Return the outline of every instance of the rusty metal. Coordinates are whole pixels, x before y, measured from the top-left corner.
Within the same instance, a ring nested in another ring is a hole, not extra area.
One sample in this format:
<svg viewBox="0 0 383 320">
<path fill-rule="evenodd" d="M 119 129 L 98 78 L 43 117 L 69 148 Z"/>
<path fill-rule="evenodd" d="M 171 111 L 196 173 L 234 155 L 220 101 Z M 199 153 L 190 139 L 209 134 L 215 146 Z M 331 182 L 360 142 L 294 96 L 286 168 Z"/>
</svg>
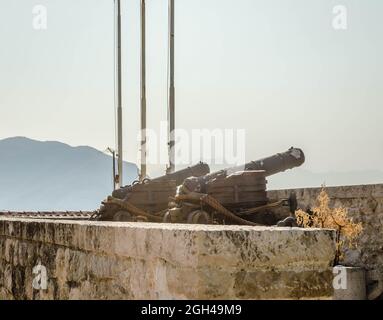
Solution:
<svg viewBox="0 0 383 320">
<path fill-rule="evenodd" d="M 222 177 L 226 177 L 237 172 L 250 171 L 265 171 L 265 177 L 267 177 L 302 165 L 305 160 L 305 155 L 301 149 L 292 147 L 287 152 L 279 153 L 269 157 L 247 163 L 241 166 L 233 167 L 207 174 L 198 178 L 190 178 L 182 184 L 188 187 L 189 190 L 197 191 L 205 193 L 207 192 L 206 187 L 209 181 Z"/>
<path fill-rule="evenodd" d="M 183 201 L 199 202 L 202 206 L 205 205 L 211 208 L 220 214 L 221 214 L 230 220 L 235 222 L 241 225 L 248 225 L 257 226 L 261 225 L 250 221 L 243 219 L 230 211 L 226 208 L 217 200 L 213 197 L 209 195 L 205 194 L 194 193 L 190 193 L 186 195 L 180 195 L 176 197 L 177 200 L 182 202 Z"/>
<path fill-rule="evenodd" d="M 129 193 L 125 196 L 124 201 L 128 201 L 134 205 L 150 213 L 155 213 L 165 209 L 168 205 L 169 197 L 175 194 L 177 186 L 174 180 L 167 181 L 146 181 L 143 183 L 139 183 L 132 186 Z"/>
<path fill-rule="evenodd" d="M 292 169 L 301 166 L 305 161 L 305 157 L 304 153 L 301 149 L 292 147 L 285 152 L 280 153 L 258 160 L 249 162 L 244 165 L 229 168 L 215 172 L 211 173 L 208 175 L 204 176 L 204 180 L 207 181 L 211 180 L 221 175 L 229 175 L 240 171 L 263 170 L 265 171 L 265 175 L 266 177 Z"/>
<path fill-rule="evenodd" d="M 278 223 L 279 219 L 279 212 L 288 210 L 282 209 L 288 207 L 290 211 L 296 209 L 296 197 L 292 196 L 288 199 L 278 199 L 272 202 L 267 198 L 266 177 L 304 164 L 305 158 L 304 154 L 301 149 L 291 148 L 287 151 L 257 161 L 253 161 L 241 166 L 230 168 L 216 172 L 197 178 L 193 177 L 186 179 L 178 189 L 176 197 L 176 203 L 172 205 L 166 220 L 173 222 L 183 222 L 194 221 L 188 216 L 198 209 L 194 206 L 199 202 L 202 210 L 207 212 L 210 216 L 214 223 L 233 223 L 247 225 L 274 225 Z M 203 193 L 206 197 L 198 198 Z"/>
<path fill-rule="evenodd" d="M 305 161 L 305 157 L 304 153 L 301 149 L 292 147 L 284 153 L 278 153 L 270 157 L 265 158 L 255 161 L 250 162 L 246 164 L 244 170 L 265 170 L 265 177 L 269 176 L 286 171 L 286 170 L 295 168 L 301 166 Z M 230 169 L 234 172 L 241 170 L 241 166 Z"/>
<path fill-rule="evenodd" d="M 185 179 L 191 176 L 199 177 L 205 175 L 210 172 L 210 167 L 206 164 L 202 162 L 194 166 L 186 168 L 182 170 L 153 179 L 145 179 L 140 182 L 136 180 L 133 184 L 117 190 L 112 193 L 112 198 L 124 201 L 148 214 L 158 214 L 158 213 L 168 209 L 169 198 L 174 196 L 176 194 L 177 186 L 182 183 Z M 116 214 L 124 219 L 128 221 L 129 217 L 126 213 L 124 216 L 121 212 L 121 206 L 115 201 L 105 201 L 98 212 L 97 219 L 104 221 L 120 221 Z M 137 215 L 133 214 L 132 220 L 135 220 Z"/>
<path fill-rule="evenodd" d="M 210 214 L 205 211 L 201 210 L 197 210 L 190 213 L 187 218 L 187 223 L 192 224 L 212 224 L 213 222 L 212 218 L 211 218 Z"/>
<path fill-rule="evenodd" d="M 265 171 L 261 170 L 253 171 L 245 171 L 237 172 L 228 176 L 224 176 L 222 175 L 206 183 L 206 193 L 212 196 L 216 199 L 223 205 L 226 207 L 232 207 L 248 208 L 265 205 L 268 201 L 266 190 L 266 184 Z"/>
<path fill-rule="evenodd" d="M 152 179 L 147 179 L 142 182 L 148 185 L 148 182 L 153 183 L 159 182 L 174 181 L 175 184 L 178 185 L 182 184 L 186 178 L 194 176 L 195 177 L 199 177 L 209 174 L 210 170 L 209 166 L 205 163 L 200 162 L 196 165 L 162 176 Z M 131 185 L 115 190 L 112 194 L 112 196 L 119 199 L 123 199 L 132 191 L 132 187 L 139 182 L 135 182 Z"/>
<path fill-rule="evenodd" d="M 106 204 L 110 204 L 119 206 L 119 207 L 124 209 L 128 212 L 136 216 L 141 217 L 145 217 L 149 220 L 153 221 L 154 222 L 161 222 L 163 221 L 162 217 L 156 216 L 152 214 L 148 213 L 143 210 L 139 208 L 138 208 L 128 201 L 126 201 L 119 199 L 114 198 L 110 196 L 109 196 L 107 200 L 102 203 Z"/>
</svg>

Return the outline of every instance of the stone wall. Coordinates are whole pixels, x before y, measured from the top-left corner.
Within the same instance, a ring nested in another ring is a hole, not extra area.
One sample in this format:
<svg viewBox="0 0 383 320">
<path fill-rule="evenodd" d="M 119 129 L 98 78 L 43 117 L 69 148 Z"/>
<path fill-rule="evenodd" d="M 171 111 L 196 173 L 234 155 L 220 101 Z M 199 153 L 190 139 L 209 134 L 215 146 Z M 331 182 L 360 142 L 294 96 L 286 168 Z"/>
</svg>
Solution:
<svg viewBox="0 0 383 320">
<path fill-rule="evenodd" d="M 178 225 L 157 224 L 32 220 L 2 217 L 0 221 L 0 299 L 190 299 L 303 299 L 332 298 L 332 265 L 335 253 L 334 234 L 332 230 L 222 226 Z M 48 279 L 47 290 L 35 290 L 32 285 L 34 277 L 33 267 L 40 264 L 46 267 Z"/>
<path fill-rule="evenodd" d="M 349 209 L 349 215 L 353 218 L 354 222 L 362 222 L 364 230 L 356 242 L 356 248 L 346 248 L 342 263 L 351 266 L 363 267 L 368 270 L 378 270 L 383 271 L 383 183 L 376 185 L 370 185 L 331 187 L 325 188 L 331 200 L 330 205 L 336 207 L 342 206 Z M 291 192 L 295 191 L 297 196 L 299 207 L 304 210 L 315 206 L 316 199 L 322 188 L 306 188 L 304 189 L 269 191 L 269 198 L 274 199 L 288 197 Z"/>
</svg>

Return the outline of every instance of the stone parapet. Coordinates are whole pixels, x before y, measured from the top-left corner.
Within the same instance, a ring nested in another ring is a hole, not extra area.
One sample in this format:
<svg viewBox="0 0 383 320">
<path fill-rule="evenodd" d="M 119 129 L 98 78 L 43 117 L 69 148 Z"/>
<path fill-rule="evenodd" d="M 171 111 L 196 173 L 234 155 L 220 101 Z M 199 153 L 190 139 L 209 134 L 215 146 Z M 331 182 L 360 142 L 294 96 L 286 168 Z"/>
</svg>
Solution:
<svg viewBox="0 0 383 320">
<path fill-rule="evenodd" d="M 235 226 L 178 225 L 141 223 L 125 223 L 77 221 L 32 220 L 2 217 L 0 223 L 0 299 L 328 299 L 332 297 L 332 265 L 335 253 L 335 236 L 333 230 Z M 33 274 L 33 268 L 40 264 L 47 269 L 47 290 L 37 290 L 31 285 L 40 273 Z"/>
</svg>

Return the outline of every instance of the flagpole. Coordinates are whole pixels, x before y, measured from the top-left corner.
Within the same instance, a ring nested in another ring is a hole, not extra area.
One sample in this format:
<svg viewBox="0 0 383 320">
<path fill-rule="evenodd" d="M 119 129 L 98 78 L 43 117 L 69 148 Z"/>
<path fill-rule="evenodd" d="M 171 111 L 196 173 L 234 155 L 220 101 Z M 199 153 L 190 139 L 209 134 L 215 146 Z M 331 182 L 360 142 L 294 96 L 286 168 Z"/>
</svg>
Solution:
<svg viewBox="0 0 383 320">
<path fill-rule="evenodd" d="M 141 101 L 140 99 L 141 105 L 141 164 L 140 179 L 141 181 L 146 178 L 147 174 L 146 155 L 146 94 L 146 5 L 145 0 L 141 0 Z"/>
<path fill-rule="evenodd" d="M 175 152 L 174 147 L 175 143 L 174 139 L 175 121 L 175 79 L 174 56 L 175 21 L 174 14 L 175 16 L 175 9 L 174 0 L 169 0 L 169 62 L 169 73 L 168 112 L 168 147 L 169 161 L 169 165 L 167 169 L 167 173 L 173 173 L 175 170 Z"/>
<path fill-rule="evenodd" d="M 121 0 L 114 0 L 117 5 L 117 122 L 118 156 L 118 177 L 117 181 L 118 187 L 123 187 L 123 142 L 122 119 L 122 77 L 121 46 Z"/>
</svg>

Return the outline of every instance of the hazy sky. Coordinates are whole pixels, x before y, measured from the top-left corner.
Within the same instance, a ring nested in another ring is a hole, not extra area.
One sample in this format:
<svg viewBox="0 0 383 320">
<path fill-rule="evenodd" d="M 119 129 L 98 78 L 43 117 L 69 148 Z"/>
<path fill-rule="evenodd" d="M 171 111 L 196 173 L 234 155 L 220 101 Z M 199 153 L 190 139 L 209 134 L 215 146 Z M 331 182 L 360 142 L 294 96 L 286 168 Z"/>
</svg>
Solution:
<svg viewBox="0 0 383 320">
<path fill-rule="evenodd" d="M 185 128 L 242 128 L 246 130 L 246 159 L 251 160 L 285 150 L 292 145 L 303 148 L 308 158 L 304 168 L 314 171 L 329 171 L 383 169 L 383 61 L 383 0 L 176 0 L 176 48 L 177 126 Z M 74 145 L 90 145 L 102 150 L 115 144 L 113 92 L 113 0 L 0 0 L 0 139 L 12 136 L 24 136 L 41 140 L 57 140 Z M 123 4 L 124 116 L 124 135 L 125 157 L 132 162 L 136 160 L 137 145 L 136 137 L 139 126 L 139 0 L 124 0 Z M 167 0 L 147 0 L 148 17 L 148 126 L 157 130 L 160 120 L 166 120 Z M 44 32 L 32 29 L 32 8 L 39 3 L 48 7 L 48 28 Z M 348 8 L 348 30 L 333 30 L 333 7 L 339 4 Z"/>
</svg>

